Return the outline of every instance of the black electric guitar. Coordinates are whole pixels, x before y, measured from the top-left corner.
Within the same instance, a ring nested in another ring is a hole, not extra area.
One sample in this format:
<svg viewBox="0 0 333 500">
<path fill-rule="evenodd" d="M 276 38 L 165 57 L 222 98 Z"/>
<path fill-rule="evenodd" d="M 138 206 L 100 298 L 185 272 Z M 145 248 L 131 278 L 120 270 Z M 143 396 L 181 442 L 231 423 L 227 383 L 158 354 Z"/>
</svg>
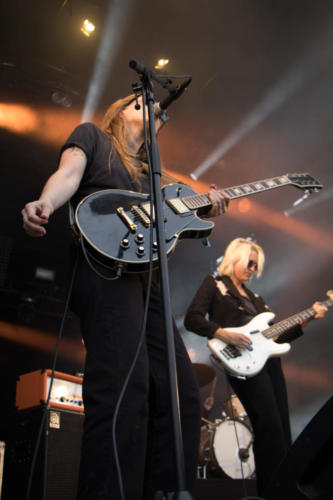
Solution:
<svg viewBox="0 0 333 500">
<path fill-rule="evenodd" d="M 241 327 L 237 327 L 225 328 L 225 330 L 243 334 L 249 336 L 252 343 L 248 348 L 241 350 L 231 344 L 227 344 L 220 339 L 214 338 L 208 340 L 208 346 L 215 358 L 223 364 L 227 371 L 239 377 L 251 377 L 259 373 L 265 364 L 268 358 L 279 356 L 286 353 L 290 350 L 290 343 L 276 343 L 275 340 L 282 334 L 292 327 L 302 322 L 315 316 L 315 311 L 311 307 L 303 311 L 277 323 L 269 326 L 275 316 L 273 312 L 264 312 L 257 315 L 248 323 Z M 326 293 L 331 298 L 321 303 L 328 308 L 333 306 L 333 291 L 331 290 Z"/>
<path fill-rule="evenodd" d="M 106 189 L 87 196 L 78 205 L 75 214 L 75 224 L 83 239 L 85 247 L 89 255 L 99 263 L 113 269 L 128 272 L 140 272 L 148 270 L 149 262 L 150 227 L 153 223 L 153 264 L 155 268 L 158 263 L 158 249 L 154 219 L 150 214 L 150 195 L 130 191 Z M 163 203 L 165 227 L 165 238 L 167 255 L 171 254 L 175 247 L 178 240 L 184 238 L 203 238 L 208 236 L 214 227 L 214 222 L 200 219 L 197 214 L 207 212 L 212 205 L 207 194 L 199 195 L 187 185 L 179 184 L 172 184 L 163 188 Z M 232 200 L 265 191 L 285 186 L 290 185 L 306 190 L 321 189 L 322 185 L 309 174 L 286 174 L 281 176 L 232 187 L 223 190 Z"/>
</svg>

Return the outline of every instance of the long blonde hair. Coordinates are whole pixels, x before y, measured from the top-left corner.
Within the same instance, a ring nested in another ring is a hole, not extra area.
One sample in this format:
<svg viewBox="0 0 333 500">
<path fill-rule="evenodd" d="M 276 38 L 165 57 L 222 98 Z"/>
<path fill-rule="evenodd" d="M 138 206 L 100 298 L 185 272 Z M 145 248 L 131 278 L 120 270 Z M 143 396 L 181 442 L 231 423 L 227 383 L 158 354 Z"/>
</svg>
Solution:
<svg viewBox="0 0 333 500">
<path fill-rule="evenodd" d="M 222 261 L 218 268 L 218 275 L 226 275 L 230 277 L 233 273 L 234 264 L 238 261 L 246 268 L 248 264 L 251 252 L 253 251 L 257 253 L 258 257 L 258 265 L 256 273 L 257 277 L 260 277 L 262 273 L 265 259 L 263 249 L 258 245 L 252 241 L 244 239 L 239 237 L 231 241 L 227 247 Z"/>
<path fill-rule="evenodd" d="M 107 135 L 110 140 L 112 146 L 117 152 L 123 164 L 128 171 L 133 180 L 136 180 L 141 171 L 142 163 L 139 154 L 133 154 L 130 150 L 128 146 L 127 130 L 124 117 L 122 111 L 131 103 L 135 100 L 134 93 L 124 98 L 118 100 L 111 104 L 107 110 L 102 121 L 101 128 L 103 132 Z"/>
</svg>

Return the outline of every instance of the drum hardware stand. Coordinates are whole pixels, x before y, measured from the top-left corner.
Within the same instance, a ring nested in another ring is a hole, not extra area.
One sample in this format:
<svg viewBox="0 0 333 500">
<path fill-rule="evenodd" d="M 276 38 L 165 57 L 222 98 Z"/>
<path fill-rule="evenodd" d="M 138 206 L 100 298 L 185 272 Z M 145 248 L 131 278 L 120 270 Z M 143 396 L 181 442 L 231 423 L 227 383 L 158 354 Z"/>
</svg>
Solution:
<svg viewBox="0 0 333 500">
<path fill-rule="evenodd" d="M 128 65 L 139 74 L 142 82 L 143 91 L 143 108 L 147 102 L 148 110 L 150 142 L 150 153 L 148 150 L 146 155 L 150 155 L 151 171 L 153 182 L 153 192 L 151 195 L 153 199 L 158 249 L 161 290 L 166 336 L 167 353 L 170 385 L 172 417 L 174 436 L 174 441 L 176 464 L 178 491 L 169 494 L 165 497 L 161 491 L 156 493 L 155 499 L 158 500 L 173 498 L 175 500 L 188 500 L 192 499 L 191 494 L 186 490 L 185 483 L 185 471 L 182 434 L 180 416 L 179 397 L 176 364 L 175 348 L 173 336 L 173 330 L 169 284 L 169 279 L 164 229 L 163 206 L 161 184 L 161 171 L 160 158 L 156 140 L 156 135 L 154 106 L 155 100 L 153 90 L 153 79 L 161 84 L 161 78 L 156 75 L 142 64 L 133 60 Z"/>
</svg>

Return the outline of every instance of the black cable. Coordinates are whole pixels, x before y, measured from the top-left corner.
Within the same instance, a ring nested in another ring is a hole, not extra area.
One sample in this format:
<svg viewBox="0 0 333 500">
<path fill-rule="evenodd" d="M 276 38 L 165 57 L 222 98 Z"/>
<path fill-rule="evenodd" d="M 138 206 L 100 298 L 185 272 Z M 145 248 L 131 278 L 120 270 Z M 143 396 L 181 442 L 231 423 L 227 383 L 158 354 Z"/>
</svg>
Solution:
<svg viewBox="0 0 333 500">
<path fill-rule="evenodd" d="M 69 303 L 71 296 L 78 263 L 78 250 L 75 260 L 66 298 L 64 310 L 58 334 L 56 346 L 54 355 L 53 359 L 51 376 L 47 399 L 43 409 L 42 421 L 41 422 L 34 451 L 29 474 L 27 489 L 26 500 L 30 499 L 31 490 L 33 477 L 40 445 L 42 434 L 44 430 L 46 420 L 47 412 L 51 395 L 54 378 L 56 364 L 58 356 L 60 343 L 62 336 L 63 331 L 68 312 L 69 307 Z"/>
<path fill-rule="evenodd" d="M 84 244 L 84 242 L 82 234 L 80 232 L 80 242 L 83 254 L 89 266 L 96 275 L 105 280 L 111 281 L 114 280 L 118 279 L 120 276 L 120 274 L 115 274 L 117 275 L 113 277 L 109 277 L 104 275 L 97 270 L 93 265 L 90 260 L 85 247 Z"/>
</svg>

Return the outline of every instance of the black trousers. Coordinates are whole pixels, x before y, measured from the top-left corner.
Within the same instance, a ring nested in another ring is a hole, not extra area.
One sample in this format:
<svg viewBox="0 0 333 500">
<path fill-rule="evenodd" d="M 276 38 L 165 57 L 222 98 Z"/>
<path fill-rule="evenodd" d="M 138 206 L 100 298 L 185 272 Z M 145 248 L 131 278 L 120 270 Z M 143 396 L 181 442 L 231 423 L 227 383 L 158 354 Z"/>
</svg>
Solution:
<svg viewBox="0 0 333 500">
<path fill-rule="evenodd" d="M 127 274 L 114 281 L 106 281 L 96 275 L 86 263 L 84 257 L 80 255 L 72 298 L 72 308 L 79 316 L 87 353 L 83 385 L 85 416 L 78 494 L 78 500 L 116 500 L 121 499 L 112 438 L 112 422 L 117 402 L 138 345 L 143 318 L 146 284 L 146 276 L 142 274 Z M 126 500 L 153 499 L 156 490 L 173 491 L 177 490 L 174 447 L 163 319 L 158 286 L 155 280 L 150 299 L 148 321 L 142 348 L 120 407 L 116 429 L 116 440 Z M 174 332 L 177 366 L 187 485 L 189 490 L 196 477 L 197 458 L 199 438 L 200 414 L 198 390 L 188 355 L 176 326 Z"/>
<path fill-rule="evenodd" d="M 251 421 L 254 433 L 254 448 L 258 494 L 262 495 L 269 484 L 276 469 L 285 456 L 291 444 L 291 437 L 286 386 L 279 358 L 271 358 L 266 363 L 265 367 L 256 376 L 243 380 L 228 375 L 228 380 L 242 403 Z"/>
</svg>

